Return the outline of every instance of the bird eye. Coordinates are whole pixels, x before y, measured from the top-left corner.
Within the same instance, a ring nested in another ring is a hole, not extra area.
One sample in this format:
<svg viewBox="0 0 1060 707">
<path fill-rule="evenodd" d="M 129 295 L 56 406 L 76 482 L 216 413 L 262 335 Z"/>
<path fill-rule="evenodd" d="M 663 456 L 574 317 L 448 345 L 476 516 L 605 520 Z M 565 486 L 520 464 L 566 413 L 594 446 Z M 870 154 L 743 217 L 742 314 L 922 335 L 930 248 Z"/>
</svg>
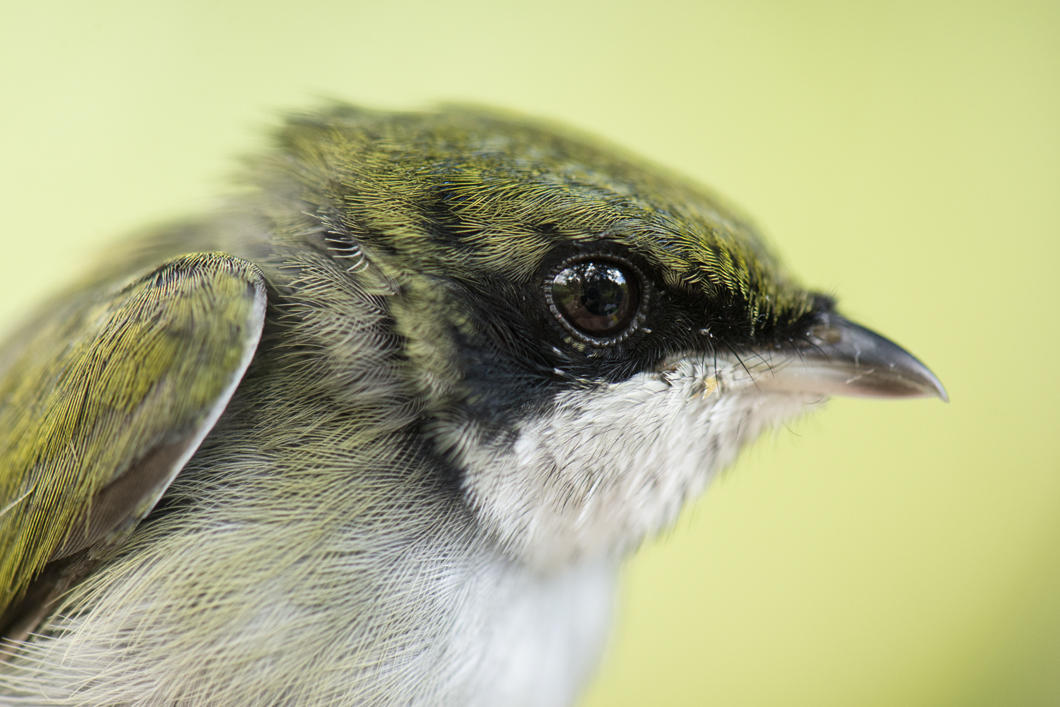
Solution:
<svg viewBox="0 0 1060 707">
<path fill-rule="evenodd" d="M 616 261 L 600 259 L 591 259 L 567 263 L 554 273 L 548 290 L 551 307 L 562 323 L 575 333 L 593 339 L 612 339 L 626 332 L 637 316 L 641 298 L 641 289 L 637 272 L 631 267 Z"/>
</svg>

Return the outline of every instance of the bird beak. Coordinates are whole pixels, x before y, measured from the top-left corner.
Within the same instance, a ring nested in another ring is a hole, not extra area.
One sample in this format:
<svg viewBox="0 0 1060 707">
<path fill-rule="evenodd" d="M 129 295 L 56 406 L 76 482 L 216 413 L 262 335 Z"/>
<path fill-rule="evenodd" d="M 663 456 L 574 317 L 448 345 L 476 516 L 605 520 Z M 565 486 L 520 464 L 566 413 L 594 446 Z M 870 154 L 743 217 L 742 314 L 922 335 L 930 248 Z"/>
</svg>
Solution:
<svg viewBox="0 0 1060 707">
<path fill-rule="evenodd" d="M 948 395 L 938 378 L 920 361 L 898 345 L 870 330 L 833 313 L 823 313 L 807 334 L 808 343 L 792 355 L 787 355 L 781 360 L 774 359 L 775 365 L 755 376 L 755 387 L 790 392 L 869 397 L 909 397 L 936 396 L 948 403 Z"/>
</svg>

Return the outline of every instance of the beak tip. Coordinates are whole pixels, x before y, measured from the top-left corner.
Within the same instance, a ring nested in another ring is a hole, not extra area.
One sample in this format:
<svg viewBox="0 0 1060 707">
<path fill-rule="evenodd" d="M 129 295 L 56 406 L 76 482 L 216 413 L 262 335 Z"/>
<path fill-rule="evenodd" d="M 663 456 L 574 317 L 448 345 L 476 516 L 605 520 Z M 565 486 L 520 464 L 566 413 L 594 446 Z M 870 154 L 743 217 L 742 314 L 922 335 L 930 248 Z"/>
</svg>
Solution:
<svg viewBox="0 0 1060 707">
<path fill-rule="evenodd" d="M 938 398 L 944 403 L 950 403 L 950 398 L 947 391 L 941 382 L 933 374 L 931 382 L 933 386 L 933 391 Z"/>
<path fill-rule="evenodd" d="M 935 376 L 925 369 L 927 374 L 922 383 L 923 387 L 921 389 L 924 397 L 936 397 L 945 403 L 949 403 L 950 399 L 947 391 L 940 381 Z"/>
</svg>

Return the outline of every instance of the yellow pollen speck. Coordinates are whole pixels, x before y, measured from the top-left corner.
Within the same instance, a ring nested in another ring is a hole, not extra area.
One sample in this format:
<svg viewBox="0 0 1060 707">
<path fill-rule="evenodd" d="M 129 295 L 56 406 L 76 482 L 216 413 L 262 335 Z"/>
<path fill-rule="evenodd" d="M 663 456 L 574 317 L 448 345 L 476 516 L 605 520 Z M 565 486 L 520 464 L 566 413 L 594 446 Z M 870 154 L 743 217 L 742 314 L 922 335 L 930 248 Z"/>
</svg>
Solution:
<svg viewBox="0 0 1060 707">
<path fill-rule="evenodd" d="M 707 398 L 718 389 L 718 382 L 715 375 L 711 375 L 703 380 L 704 388 L 702 397 Z"/>
</svg>

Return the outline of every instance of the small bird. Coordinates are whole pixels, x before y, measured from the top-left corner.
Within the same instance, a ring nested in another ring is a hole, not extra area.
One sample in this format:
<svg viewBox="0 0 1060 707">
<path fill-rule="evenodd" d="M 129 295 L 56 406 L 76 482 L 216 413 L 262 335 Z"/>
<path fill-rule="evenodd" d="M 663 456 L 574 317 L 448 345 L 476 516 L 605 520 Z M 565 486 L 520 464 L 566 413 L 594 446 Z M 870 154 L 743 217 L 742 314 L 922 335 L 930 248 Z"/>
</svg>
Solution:
<svg viewBox="0 0 1060 707">
<path fill-rule="evenodd" d="M 783 268 L 745 218 L 710 192 L 587 137 L 507 113 L 462 107 L 394 113 L 337 105 L 286 120 L 268 153 L 246 163 L 245 187 L 212 214 L 145 234 L 15 332 L 0 350 L 0 698 L 3 704 L 299 704 L 556 705 L 574 701 L 598 662 L 607 635 L 618 567 L 642 541 L 661 530 L 756 435 L 837 395 L 947 397 L 935 375 L 901 347 L 837 314 L 833 299 L 800 286 Z"/>
</svg>

